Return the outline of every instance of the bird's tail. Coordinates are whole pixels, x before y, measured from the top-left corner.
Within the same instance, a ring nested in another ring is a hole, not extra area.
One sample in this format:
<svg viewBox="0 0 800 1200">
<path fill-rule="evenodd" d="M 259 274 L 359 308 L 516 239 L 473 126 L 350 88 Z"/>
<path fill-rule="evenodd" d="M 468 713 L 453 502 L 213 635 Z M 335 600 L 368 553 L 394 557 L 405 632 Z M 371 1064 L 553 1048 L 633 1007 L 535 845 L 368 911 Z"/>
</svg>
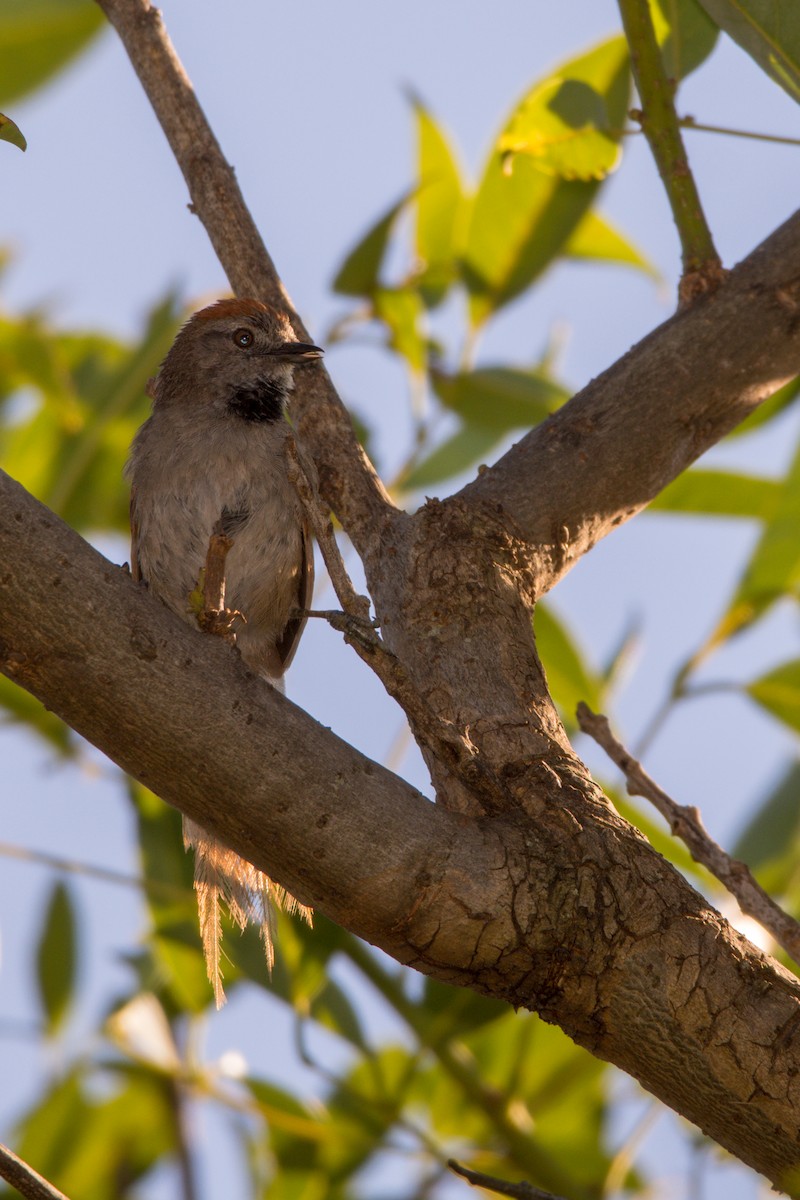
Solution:
<svg viewBox="0 0 800 1200">
<path fill-rule="evenodd" d="M 200 929 L 208 977 L 211 982 L 217 1009 L 226 1001 L 222 985 L 221 952 L 222 931 L 220 901 L 224 900 L 232 920 L 243 930 L 248 923 L 258 925 L 264 945 L 267 968 L 271 972 L 274 961 L 274 910 L 276 906 L 290 913 L 298 913 L 311 925 L 313 910 L 301 904 L 283 888 L 195 822 L 184 816 L 183 825 L 184 846 L 194 850 L 194 885 L 197 897 Z"/>
</svg>

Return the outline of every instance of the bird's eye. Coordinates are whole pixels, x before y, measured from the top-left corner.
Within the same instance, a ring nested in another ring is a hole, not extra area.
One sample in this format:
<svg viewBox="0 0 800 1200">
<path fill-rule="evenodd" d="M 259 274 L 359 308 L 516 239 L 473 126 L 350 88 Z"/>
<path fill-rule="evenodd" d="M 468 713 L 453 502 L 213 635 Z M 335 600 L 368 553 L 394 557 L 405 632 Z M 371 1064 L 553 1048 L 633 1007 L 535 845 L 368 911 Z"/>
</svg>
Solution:
<svg viewBox="0 0 800 1200">
<path fill-rule="evenodd" d="M 251 330 L 244 328 L 240 328 L 235 331 L 233 335 L 233 340 L 236 346 L 240 348 L 248 348 L 254 343 L 254 335 Z"/>
</svg>

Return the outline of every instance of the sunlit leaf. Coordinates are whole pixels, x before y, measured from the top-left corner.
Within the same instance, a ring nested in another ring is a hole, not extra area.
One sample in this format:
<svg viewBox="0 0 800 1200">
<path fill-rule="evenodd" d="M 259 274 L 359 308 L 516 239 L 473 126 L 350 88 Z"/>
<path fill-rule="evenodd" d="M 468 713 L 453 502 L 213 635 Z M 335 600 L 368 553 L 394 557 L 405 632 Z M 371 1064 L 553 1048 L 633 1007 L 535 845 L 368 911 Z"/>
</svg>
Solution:
<svg viewBox="0 0 800 1200">
<path fill-rule="evenodd" d="M 537 649 L 545 669 L 549 689 L 567 725 L 574 728 L 576 707 L 580 701 L 585 701 L 595 712 L 603 708 L 603 681 L 587 662 L 565 625 L 555 614 L 551 607 L 540 602 L 536 605 L 534 625 Z"/>
<path fill-rule="evenodd" d="M 478 325 L 529 286 L 560 253 L 586 214 L 597 193 L 598 181 L 567 180 L 543 173 L 527 155 L 517 157 L 512 173 L 505 172 L 502 153 L 495 149 L 487 163 L 471 208 L 461 274 L 469 291 L 472 323 Z M 629 86 L 627 44 L 623 38 L 616 38 L 563 65 L 553 76 L 592 88 L 602 98 L 610 127 L 622 130 L 628 102 Z M 539 81 L 531 91 L 536 91 L 545 81 Z"/>
<path fill-rule="evenodd" d="M 4 0 L 0 7 L 0 60 L 4 64 L 0 76 L 0 103 L 6 104 L 38 88 L 86 47 L 105 24 L 102 10 L 91 0 Z"/>
<path fill-rule="evenodd" d="M 617 263 L 637 268 L 654 278 L 660 278 L 659 272 L 642 253 L 611 224 L 597 213 L 590 210 L 567 240 L 563 250 L 564 255 L 573 258 Z"/>
<path fill-rule="evenodd" d="M 335 292 L 346 295 L 370 297 L 379 286 L 381 269 L 390 236 L 396 220 L 410 202 L 414 192 L 405 195 L 376 222 L 349 253 L 336 275 L 331 286 Z"/>
<path fill-rule="evenodd" d="M 427 356 L 427 340 L 423 329 L 424 307 L 420 294 L 413 288 L 402 287 L 394 289 L 377 288 L 373 295 L 374 315 L 387 326 L 389 346 L 403 357 L 412 369 L 420 373 L 424 368 Z"/>
<path fill-rule="evenodd" d="M 38 943 L 36 956 L 39 996 L 48 1032 L 55 1033 L 63 1021 L 72 1001 L 77 971 L 77 927 L 73 904 L 69 889 L 64 881 L 58 879 L 53 886 L 47 903 L 43 924 Z"/>
<path fill-rule="evenodd" d="M 12 144 L 25 151 L 27 147 L 27 141 L 19 128 L 13 120 L 0 112 L 0 140 L 4 140 Z"/>
<path fill-rule="evenodd" d="M 584 80 L 556 76 L 547 80 L 531 92 L 520 106 L 498 141 L 497 148 L 504 157 L 505 170 L 513 169 L 514 156 L 522 154 L 530 157 L 539 170 L 570 180 L 596 180 L 605 178 L 618 164 L 620 157 L 620 127 L 611 124 L 603 96 Z"/>
<path fill-rule="evenodd" d="M 796 100 L 800 102 L 800 7 L 795 0 L 701 0 L 703 7 L 715 23 L 745 50 L 767 74 Z"/>
<path fill-rule="evenodd" d="M 433 306 L 443 299 L 456 276 L 456 250 L 460 243 L 460 230 L 464 209 L 464 192 L 455 156 L 442 129 L 418 99 L 414 103 L 417 129 L 419 189 L 416 198 L 415 246 L 420 274 L 415 276 L 415 284 L 428 305 Z"/>
<path fill-rule="evenodd" d="M 680 475 L 651 502 L 647 511 L 708 515 L 769 520 L 775 512 L 781 499 L 783 487 L 782 481 L 738 474 L 734 472 L 695 468 Z"/>
<path fill-rule="evenodd" d="M 767 711 L 795 731 L 800 733 L 800 658 L 785 663 L 747 685 L 745 689 L 748 694 Z"/>
<path fill-rule="evenodd" d="M 528 429 L 538 424 L 569 398 L 569 393 L 543 371 L 535 368 L 530 370 L 499 367 L 485 367 L 474 371 L 448 375 L 442 372 L 434 372 L 431 377 L 436 393 L 445 406 L 462 417 L 467 424 L 478 425 L 504 433 L 517 429 Z"/>
<path fill-rule="evenodd" d="M 676 81 L 683 79 L 700 65 L 709 56 L 717 41 L 719 30 L 701 6 L 699 0 L 650 0 L 650 7 L 657 38 L 668 77 Z"/>
</svg>

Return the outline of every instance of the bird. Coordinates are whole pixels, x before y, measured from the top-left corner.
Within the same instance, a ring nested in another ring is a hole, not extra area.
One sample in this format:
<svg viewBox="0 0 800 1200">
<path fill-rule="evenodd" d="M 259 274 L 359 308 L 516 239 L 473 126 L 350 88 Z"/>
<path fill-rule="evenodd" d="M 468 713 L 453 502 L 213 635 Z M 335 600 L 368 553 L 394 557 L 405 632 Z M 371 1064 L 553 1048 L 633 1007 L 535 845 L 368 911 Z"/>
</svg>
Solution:
<svg viewBox="0 0 800 1200">
<path fill-rule="evenodd" d="M 285 448 L 291 430 L 285 413 L 296 367 L 321 358 L 321 348 L 298 340 L 286 315 L 254 298 L 223 299 L 194 313 L 180 330 L 149 388 L 153 410 L 134 438 L 124 474 L 130 484 L 131 573 L 189 624 L 197 624 L 197 593 L 212 536 L 221 533 L 231 540 L 225 560 L 225 602 L 233 638 L 245 664 L 279 690 L 302 633 L 313 589 L 313 546 L 300 499 L 289 477 Z M 273 904 L 297 912 L 311 923 L 312 911 L 197 823 L 183 817 L 184 845 L 194 850 L 194 880 L 206 966 L 217 1008 L 225 1002 L 220 957 L 222 899 L 235 923 L 243 929 L 249 920 L 260 926 L 269 970 L 274 963 Z"/>
</svg>

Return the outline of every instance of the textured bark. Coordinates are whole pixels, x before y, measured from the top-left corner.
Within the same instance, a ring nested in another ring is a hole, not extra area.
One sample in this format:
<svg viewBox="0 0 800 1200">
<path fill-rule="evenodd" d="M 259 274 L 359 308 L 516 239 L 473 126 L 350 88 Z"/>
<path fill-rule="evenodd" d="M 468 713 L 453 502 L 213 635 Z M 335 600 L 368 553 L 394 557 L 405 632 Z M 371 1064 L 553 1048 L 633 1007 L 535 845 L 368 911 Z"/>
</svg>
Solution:
<svg viewBox="0 0 800 1200">
<path fill-rule="evenodd" d="M 800 367 L 800 218 L 794 218 L 764 243 L 712 296 L 663 326 L 455 498 L 426 504 L 413 518 L 394 509 L 352 435 L 347 416 L 328 380 L 297 394 L 293 408 L 300 439 L 319 466 L 321 490 L 360 552 L 383 636 L 436 721 L 461 736 L 473 755 L 458 761 L 427 751 L 437 805 L 352 749 L 246 672 L 232 648 L 190 630 L 5 477 L 0 480 L 0 667 L 124 767 L 300 898 L 427 974 L 535 1009 L 594 1053 L 615 1063 L 776 1184 L 799 1196 L 800 1140 L 800 984 L 733 931 L 606 801 L 575 756 L 548 693 L 530 625 L 534 601 L 601 537 L 630 516 Z M 286 296 L 149 0 L 98 0 L 120 32 L 164 127 L 233 288 L 279 302 Z"/>
</svg>

